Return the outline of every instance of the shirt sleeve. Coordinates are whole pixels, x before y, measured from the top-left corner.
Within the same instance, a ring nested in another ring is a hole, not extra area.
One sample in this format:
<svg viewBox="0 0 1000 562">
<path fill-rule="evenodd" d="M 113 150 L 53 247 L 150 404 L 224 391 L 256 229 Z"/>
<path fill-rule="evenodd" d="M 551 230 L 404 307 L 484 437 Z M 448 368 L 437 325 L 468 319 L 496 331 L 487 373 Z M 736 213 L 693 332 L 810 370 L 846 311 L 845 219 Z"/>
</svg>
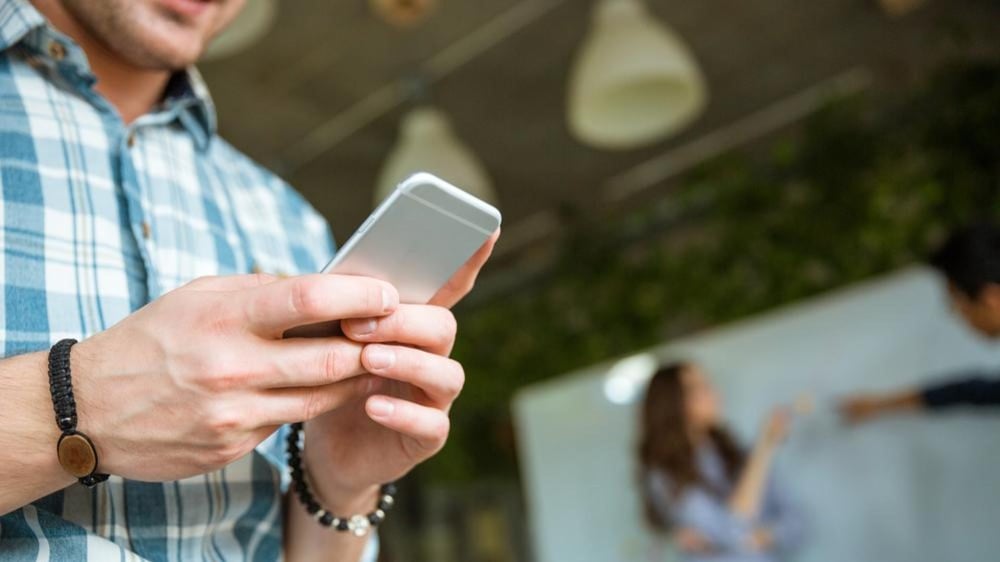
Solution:
<svg viewBox="0 0 1000 562">
<path fill-rule="evenodd" d="M 753 528 L 753 521 L 731 514 L 725 501 L 699 486 L 691 487 L 674 497 L 668 477 L 660 471 L 650 472 L 648 484 L 651 504 L 660 517 L 678 527 L 693 529 L 701 534 L 719 550 L 726 552 L 740 552 L 746 549 L 747 539 Z"/>
<path fill-rule="evenodd" d="M 927 386 L 921 392 L 921 397 L 924 404 L 929 410 L 938 410 L 962 405 L 977 406 L 1000 406 L 1000 379 L 990 379 L 980 376 L 971 376 Z"/>
</svg>

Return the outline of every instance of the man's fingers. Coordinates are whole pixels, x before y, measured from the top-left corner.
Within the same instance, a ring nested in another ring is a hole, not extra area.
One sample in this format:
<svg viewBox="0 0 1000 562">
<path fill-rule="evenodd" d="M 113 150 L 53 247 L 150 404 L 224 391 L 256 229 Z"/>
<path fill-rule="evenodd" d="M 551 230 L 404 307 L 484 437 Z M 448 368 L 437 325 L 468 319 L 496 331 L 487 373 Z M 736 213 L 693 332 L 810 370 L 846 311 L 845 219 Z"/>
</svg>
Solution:
<svg viewBox="0 0 1000 562">
<path fill-rule="evenodd" d="M 382 395 L 375 395 L 368 398 L 365 405 L 365 409 L 370 418 L 377 423 L 412 439 L 420 447 L 416 454 L 419 458 L 414 460 L 421 461 L 440 450 L 446 441 L 450 428 L 450 421 L 445 411 Z"/>
<path fill-rule="evenodd" d="M 370 344 L 363 350 L 361 358 L 363 367 L 371 374 L 409 384 L 423 392 L 434 404 L 446 410 L 463 389 L 465 379 L 464 371 L 460 363 L 446 357 L 409 347 L 380 344 Z"/>
<path fill-rule="evenodd" d="M 259 369 L 249 382 L 253 386 L 259 388 L 279 388 L 319 386 L 338 382 L 365 373 L 360 360 L 364 345 L 342 337 L 328 338 L 299 338 L 260 342 L 254 353 L 259 357 L 258 363 Z"/>
<path fill-rule="evenodd" d="M 459 302 L 472 288 L 480 270 L 489 258 L 500 235 L 500 229 L 497 229 L 476 253 L 463 265 L 431 300 L 429 304 L 450 308 Z"/>
<path fill-rule="evenodd" d="M 379 318 L 353 319 L 342 322 L 341 327 L 345 335 L 356 341 L 371 343 L 397 343 L 417 347 L 441 355 L 449 354 L 455 341 L 457 325 L 454 315 L 448 309 L 438 306 L 401 304 L 396 311 L 389 315 Z"/>
<path fill-rule="evenodd" d="M 280 337 L 285 331 L 300 326 L 339 319 L 377 317 L 390 313 L 398 306 L 398 293 L 392 285 L 372 278 L 329 274 L 313 274 L 277 280 L 247 292 L 245 305 L 246 319 L 252 331 L 265 337 Z"/>
<path fill-rule="evenodd" d="M 265 391 L 263 399 L 259 401 L 254 414 L 260 423 L 266 425 L 277 425 L 309 420 L 342 406 L 367 394 L 369 387 L 374 388 L 374 384 L 370 376 L 360 376 L 332 384 L 311 387 L 274 389 Z"/>
</svg>

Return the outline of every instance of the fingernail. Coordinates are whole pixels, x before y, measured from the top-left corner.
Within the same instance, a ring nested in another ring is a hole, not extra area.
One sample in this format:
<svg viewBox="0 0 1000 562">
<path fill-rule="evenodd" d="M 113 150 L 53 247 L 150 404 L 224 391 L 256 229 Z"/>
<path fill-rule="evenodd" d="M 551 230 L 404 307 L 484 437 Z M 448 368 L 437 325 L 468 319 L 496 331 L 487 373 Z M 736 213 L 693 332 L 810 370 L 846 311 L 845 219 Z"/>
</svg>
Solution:
<svg viewBox="0 0 1000 562">
<path fill-rule="evenodd" d="M 395 408 L 393 403 L 383 398 L 378 397 L 374 397 L 369 400 L 368 406 L 370 414 L 374 417 L 381 418 L 386 418 L 392 415 Z"/>
<path fill-rule="evenodd" d="M 382 346 L 369 346 L 366 353 L 369 367 L 377 370 L 386 369 L 392 366 L 395 361 L 395 353 L 389 348 Z"/>
<path fill-rule="evenodd" d="M 360 336 L 370 335 L 375 331 L 377 324 L 376 319 L 368 319 L 364 320 L 356 320 L 352 321 L 353 334 Z"/>
</svg>

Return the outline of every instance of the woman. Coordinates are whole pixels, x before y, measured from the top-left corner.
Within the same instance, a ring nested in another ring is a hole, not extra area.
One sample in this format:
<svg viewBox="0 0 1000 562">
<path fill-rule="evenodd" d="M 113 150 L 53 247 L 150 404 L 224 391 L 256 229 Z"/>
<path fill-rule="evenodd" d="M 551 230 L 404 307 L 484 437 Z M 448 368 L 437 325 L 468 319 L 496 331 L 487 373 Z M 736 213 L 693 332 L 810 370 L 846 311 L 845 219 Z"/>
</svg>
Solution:
<svg viewBox="0 0 1000 562">
<path fill-rule="evenodd" d="M 660 369 L 650 381 L 642 413 L 642 431 L 639 454 L 643 477 L 647 518 L 654 527 L 672 535 L 684 559 L 690 562 L 776 562 L 800 542 L 802 534 L 802 519 L 770 476 L 773 457 L 787 430 L 788 416 L 783 410 L 774 410 L 751 453 L 747 456 L 721 424 L 719 402 L 716 392 L 703 372 L 696 365 L 677 363 Z"/>
</svg>

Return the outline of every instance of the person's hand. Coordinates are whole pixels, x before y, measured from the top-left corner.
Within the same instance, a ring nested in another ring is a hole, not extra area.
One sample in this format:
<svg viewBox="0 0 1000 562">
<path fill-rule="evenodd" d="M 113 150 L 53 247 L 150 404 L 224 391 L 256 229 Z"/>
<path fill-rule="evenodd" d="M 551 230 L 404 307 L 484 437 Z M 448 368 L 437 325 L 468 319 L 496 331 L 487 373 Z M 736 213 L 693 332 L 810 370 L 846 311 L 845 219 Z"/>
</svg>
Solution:
<svg viewBox="0 0 1000 562">
<path fill-rule="evenodd" d="M 471 291 L 481 269 L 489 258 L 500 235 L 499 229 L 493 233 L 479 250 L 467 261 L 437 293 L 428 304 L 449 308 L 455 305 Z"/>
<path fill-rule="evenodd" d="M 701 555 L 710 553 L 713 549 L 713 545 L 703 534 L 692 528 L 688 527 L 684 527 L 673 531 L 672 536 L 673 541 L 678 549 L 684 553 L 688 554 Z"/>
<path fill-rule="evenodd" d="M 783 407 L 778 407 L 771 412 L 765 424 L 760 438 L 768 445 L 773 447 L 781 444 L 787 436 L 791 422 L 791 415 L 787 408 Z"/>
<path fill-rule="evenodd" d="M 359 394 L 362 345 L 343 337 L 281 339 L 284 332 L 292 327 L 335 319 L 384 317 L 398 308 L 398 293 L 389 283 L 362 277 L 318 274 L 282 279 L 261 275 L 200 278 L 159 298 L 107 330 L 79 343 L 72 351 L 71 362 L 81 430 L 93 439 L 99 452 L 99 471 L 139 480 L 173 480 L 218 469 L 247 454 L 281 424 L 313 418 L 348 401 Z"/>
<path fill-rule="evenodd" d="M 401 304 L 395 312 L 384 317 L 349 320 L 342 323 L 341 328 L 345 336 L 365 346 L 360 358 L 364 368 L 370 375 L 363 376 L 364 388 L 352 401 L 306 424 L 305 464 L 321 498 L 331 506 L 353 506 L 359 498 L 371 497 L 379 484 L 399 479 L 415 466 L 437 453 L 445 444 L 450 428 L 448 413 L 464 384 L 465 376 L 461 365 L 448 357 L 454 344 L 457 327 L 455 319 L 449 309 L 470 291 L 478 272 L 489 256 L 498 235 L 498 231 L 456 274 L 428 305 Z"/>
<path fill-rule="evenodd" d="M 745 543 L 745 547 L 752 552 L 766 552 L 772 550 L 774 546 L 774 539 L 773 534 L 769 529 L 761 527 L 755 527 L 747 537 Z"/>
</svg>

